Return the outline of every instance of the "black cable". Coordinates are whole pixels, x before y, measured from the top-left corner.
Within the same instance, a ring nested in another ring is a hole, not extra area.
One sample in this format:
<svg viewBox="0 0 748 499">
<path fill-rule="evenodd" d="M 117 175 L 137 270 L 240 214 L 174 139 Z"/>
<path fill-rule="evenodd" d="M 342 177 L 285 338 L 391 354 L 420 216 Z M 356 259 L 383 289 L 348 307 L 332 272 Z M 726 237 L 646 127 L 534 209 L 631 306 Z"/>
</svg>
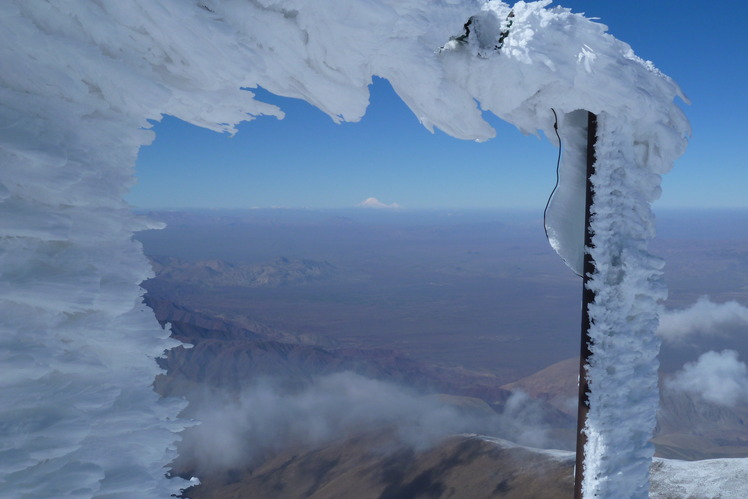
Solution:
<svg viewBox="0 0 748 499">
<path fill-rule="evenodd" d="M 549 197 L 544 210 L 543 220 L 543 224 L 546 237 L 550 245 L 550 239 L 547 227 L 547 214 L 550 203 L 559 185 L 560 179 L 560 163 L 562 147 L 562 142 L 558 130 L 558 119 L 555 111 L 552 107 L 551 109 L 554 115 L 554 128 L 558 141 L 558 154 L 556 168 L 556 183 Z M 575 271 L 574 271 L 579 277 L 584 277 Z"/>
<path fill-rule="evenodd" d="M 554 115 L 554 129 L 559 143 L 558 148 L 558 153 L 556 169 L 556 182 L 554 187 L 549 197 L 544 210 L 543 220 L 543 224 L 546 237 L 550 244 L 550 238 L 548 234 L 547 223 L 546 224 L 548 210 L 551 200 L 557 189 L 559 185 L 559 178 L 560 164 L 562 145 L 560 136 L 558 132 L 558 119 L 555 111 L 552 107 L 551 109 Z"/>
</svg>

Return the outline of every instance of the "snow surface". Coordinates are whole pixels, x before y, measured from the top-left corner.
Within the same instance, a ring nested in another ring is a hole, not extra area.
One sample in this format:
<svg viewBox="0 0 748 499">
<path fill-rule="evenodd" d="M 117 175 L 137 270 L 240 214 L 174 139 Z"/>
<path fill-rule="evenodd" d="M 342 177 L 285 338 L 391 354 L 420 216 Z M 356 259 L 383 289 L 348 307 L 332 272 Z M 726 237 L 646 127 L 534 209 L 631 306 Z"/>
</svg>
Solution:
<svg viewBox="0 0 748 499">
<path fill-rule="evenodd" d="M 650 499 L 743 499 L 748 497 L 748 459 L 743 458 L 727 459 L 716 459 L 696 461 L 683 461 L 655 458 L 651 471 L 652 475 L 652 480 Z"/>
<path fill-rule="evenodd" d="M 369 197 L 360 203 L 355 206 L 364 208 L 383 209 L 398 209 L 402 207 L 399 204 L 395 202 L 388 204 L 381 201 L 373 197 Z"/>
<path fill-rule="evenodd" d="M 436 127 L 458 138 L 487 141 L 495 132 L 480 116 L 486 109 L 528 133 L 542 132 L 554 142 L 552 107 L 558 113 L 566 149 L 560 184 L 548 219 L 556 250 L 572 265 L 580 256 L 578 180 L 579 109 L 601 115 L 601 151 L 595 183 L 595 257 L 599 264 L 591 284 L 600 295 L 592 310 L 596 355 L 590 367 L 592 394 L 587 492 L 609 497 L 645 497 L 651 448 L 646 442 L 653 425 L 656 403 L 656 301 L 665 295 L 659 280 L 661 263 L 645 251 L 654 229 L 649 203 L 659 194 L 659 177 L 684 150 L 689 125 L 673 100 L 681 90 L 649 63 L 638 59 L 627 45 L 606 34 L 604 26 L 543 1 L 509 6 L 498 1 L 422 0 L 133 0 L 126 2 L 8 0 L 0 3 L 0 192 L 0 333 L 0 495 L 7 497 L 166 497 L 188 484 L 184 481 L 162 479 L 173 452 L 174 433 L 187 424 L 175 419 L 181 403 L 156 399 L 150 384 L 159 370 L 153 359 L 175 344 L 140 302 L 140 282 L 152 272 L 131 233 L 154 225 L 133 215 L 122 198 L 134 181 L 134 165 L 139 147 L 152 141 L 149 122 L 167 114 L 219 132 L 235 132 L 235 124 L 261 114 L 284 116 L 278 108 L 255 100 L 246 88 L 263 87 L 276 94 L 305 99 L 338 121 L 358 121 L 366 110 L 372 74 L 386 78 L 427 129 Z M 473 17 L 469 35 L 462 27 Z"/>
<path fill-rule="evenodd" d="M 748 496 L 748 458 L 730 458 L 693 461 L 684 461 L 658 458 L 654 458 L 650 469 L 651 481 L 650 499 L 743 499 Z M 489 442 L 503 448 L 520 448 L 547 456 L 552 459 L 573 465 L 575 458 L 575 452 L 552 449 L 540 449 L 524 446 L 502 439 L 477 435 L 466 435 Z"/>
</svg>

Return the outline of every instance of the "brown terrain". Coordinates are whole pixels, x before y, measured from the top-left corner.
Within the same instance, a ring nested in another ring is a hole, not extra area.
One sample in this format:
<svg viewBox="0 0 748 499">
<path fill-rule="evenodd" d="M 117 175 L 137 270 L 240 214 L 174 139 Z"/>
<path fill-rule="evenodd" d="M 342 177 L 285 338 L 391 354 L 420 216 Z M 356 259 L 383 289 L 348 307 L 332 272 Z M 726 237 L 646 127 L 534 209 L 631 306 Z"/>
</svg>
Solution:
<svg viewBox="0 0 748 499">
<path fill-rule="evenodd" d="M 251 471 L 228 473 L 222 476 L 207 478 L 203 484 L 187 492 L 191 499 L 281 498 L 288 499 L 391 499 L 428 498 L 477 499 L 502 497 L 508 499 L 552 499 L 573 496 L 573 458 L 551 456 L 502 443 L 490 442 L 470 436 L 454 436 L 421 453 L 408 449 L 381 449 L 389 442 L 380 434 L 366 434 L 331 444 L 321 449 L 291 450 L 276 456 Z"/>
</svg>

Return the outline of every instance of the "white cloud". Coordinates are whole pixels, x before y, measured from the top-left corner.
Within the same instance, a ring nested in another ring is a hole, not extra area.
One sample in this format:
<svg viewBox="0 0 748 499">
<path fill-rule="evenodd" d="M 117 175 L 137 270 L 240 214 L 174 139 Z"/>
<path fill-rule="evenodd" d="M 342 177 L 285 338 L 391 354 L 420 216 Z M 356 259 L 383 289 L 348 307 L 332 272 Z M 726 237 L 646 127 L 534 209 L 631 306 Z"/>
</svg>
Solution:
<svg viewBox="0 0 748 499">
<path fill-rule="evenodd" d="M 370 208 L 381 209 L 398 209 L 402 207 L 398 203 L 394 202 L 390 204 L 383 203 L 374 197 L 370 197 L 365 200 L 357 204 L 358 207 Z"/>
<path fill-rule="evenodd" d="M 670 379 L 666 382 L 666 386 L 671 389 L 699 396 L 709 402 L 720 405 L 732 407 L 748 401 L 748 368 L 745 363 L 739 361 L 737 352 L 730 350 L 725 350 L 721 352 L 710 351 L 701 355 L 697 361 L 688 363 Z"/>
<path fill-rule="evenodd" d="M 703 296 L 690 308 L 678 310 L 667 310 L 661 315 L 658 335 L 666 341 L 679 341 L 688 337 L 700 335 L 705 336 L 727 336 L 741 330 L 748 330 L 748 308 L 734 301 L 723 303 L 712 302 L 708 297 Z"/>
<path fill-rule="evenodd" d="M 507 401 L 503 413 L 494 413 L 487 404 L 481 409 L 466 411 L 436 396 L 422 395 L 394 384 L 367 378 L 347 371 L 317 378 L 303 390 L 290 392 L 279 388 L 278 383 L 268 380 L 257 383 L 237 397 L 213 393 L 204 393 L 201 399 L 189 403 L 198 405 L 192 414 L 202 423 L 185 431 L 179 450 L 181 458 L 196 465 L 200 470 L 221 469 L 250 464 L 270 453 L 297 445 L 321 445 L 338 438 L 365 430 L 389 427 L 394 428 L 401 443 L 417 450 L 427 448 L 446 435 L 464 432 L 481 433 L 506 438 L 524 445 L 541 446 L 547 444 L 542 405 L 523 393 L 513 393 Z"/>
</svg>

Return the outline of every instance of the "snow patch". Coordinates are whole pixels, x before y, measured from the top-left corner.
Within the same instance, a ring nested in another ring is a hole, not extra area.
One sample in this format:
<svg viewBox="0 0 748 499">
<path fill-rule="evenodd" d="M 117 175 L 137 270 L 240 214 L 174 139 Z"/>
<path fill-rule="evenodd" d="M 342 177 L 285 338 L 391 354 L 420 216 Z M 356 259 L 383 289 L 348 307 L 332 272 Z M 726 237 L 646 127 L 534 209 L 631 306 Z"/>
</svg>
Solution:
<svg viewBox="0 0 748 499">
<path fill-rule="evenodd" d="M 740 499 L 748 497 L 748 459 L 744 458 L 686 461 L 658 458 L 654 458 L 651 468 L 651 482 L 650 499 L 673 499 L 677 498 L 700 499 Z M 571 467 L 575 460 L 575 453 L 570 451 L 538 449 L 520 445 L 507 440 L 479 435 L 468 435 L 494 444 L 502 448 L 522 448 L 529 451 L 545 455 L 557 461 L 568 462 Z M 612 494 L 604 497 L 627 497 L 622 495 Z"/>
<path fill-rule="evenodd" d="M 383 203 L 374 197 L 370 197 L 355 206 L 364 208 L 385 209 L 400 209 L 401 207 L 398 203 L 394 202 L 390 204 Z"/>
<path fill-rule="evenodd" d="M 655 458 L 652 468 L 652 476 L 651 499 L 668 499 L 677 498 L 700 499 L 740 499 L 748 497 L 748 459 L 743 458 L 729 459 L 719 459 L 696 461 L 680 461 Z"/>
</svg>

